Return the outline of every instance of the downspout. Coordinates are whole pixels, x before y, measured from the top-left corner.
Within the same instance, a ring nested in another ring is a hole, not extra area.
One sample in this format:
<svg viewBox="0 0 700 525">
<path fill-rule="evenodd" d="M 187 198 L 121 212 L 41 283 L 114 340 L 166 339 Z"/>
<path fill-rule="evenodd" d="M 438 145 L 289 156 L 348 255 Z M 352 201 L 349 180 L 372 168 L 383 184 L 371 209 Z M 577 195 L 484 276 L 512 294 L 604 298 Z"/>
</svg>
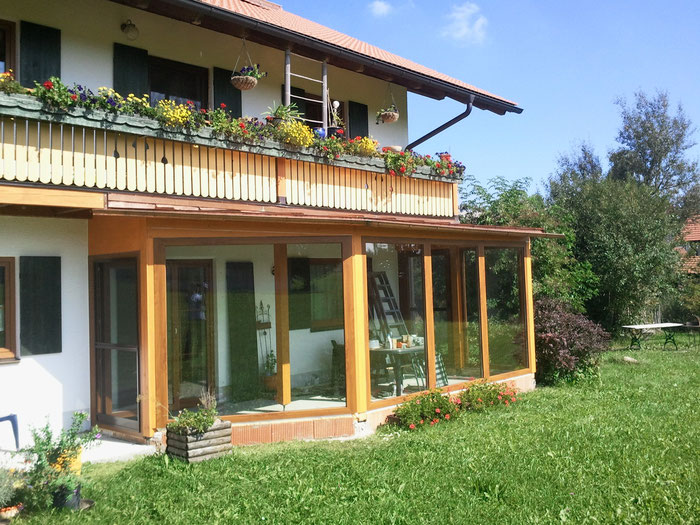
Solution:
<svg viewBox="0 0 700 525">
<path fill-rule="evenodd" d="M 469 116 L 473 108 L 474 96 L 473 94 L 469 96 L 469 101 L 464 112 L 438 127 L 421 137 L 407 145 L 403 150 L 411 150 L 431 138 L 445 130 L 453 125 Z"/>
</svg>

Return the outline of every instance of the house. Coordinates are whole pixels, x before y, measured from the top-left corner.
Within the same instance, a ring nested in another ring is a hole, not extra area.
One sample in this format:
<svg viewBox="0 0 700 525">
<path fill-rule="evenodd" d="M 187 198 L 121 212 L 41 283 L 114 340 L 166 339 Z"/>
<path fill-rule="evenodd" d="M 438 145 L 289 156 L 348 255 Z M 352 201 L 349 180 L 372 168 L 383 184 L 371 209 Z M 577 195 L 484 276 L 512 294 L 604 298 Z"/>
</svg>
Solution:
<svg viewBox="0 0 700 525">
<path fill-rule="evenodd" d="M 687 273 L 692 274 L 700 273 L 698 269 L 700 264 L 700 217 L 695 216 L 687 220 L 682 232 L 683 239 L 685 244 L 677 248 L 683 259 L 683 268 Z"/>
<path fill-rule="evenodd" d="M 346 435 L 378 426 L 398 403 L 425 389 L 459 390 L 476 378 L 514 381 L 523 389 L 535 386 L 530 238 L 547 235 L 540 230 L 466 225 L 458 222 L 458 174 L 429 164 L 392 175 L 385 159 L 347 155 L 327 159 L 316 150 L 285 145 L 266 138 L 222 137 L 206 126 L 200 130 L 164 128 L 158 121 L 111 111 L 105 94 L 102 108 L 56 107 L 28 95 L 0 94 L 0 415 L 17 414 L 22 442 L 27 443 L 30 426 L 66 424 L 74 410 L 89 410 L 92 422 L 119 436 L 143 441 L 164 427 L 170 414 L 194 405 L 203 390 L 216 394 L 221 415 L 233 422 L 235 444 Z M 261 115 L 276 103 L 298 103 L 306 124 L 326 129 L 332 123 L 335 100 L 350 137 L 371 135 L 383 146 L 408 146 L 407 92 L 465 103 L 464 119 L 474 107 L 498 116 L 522 111 L 515 103 L 292 14 L 266 0 L 5 0 L 0 7 L 0 60 L 27 87 L 54 77 L 91 89 L 113 88 L 124 96 L 144 93 L 190 111 L 224 108 L 234 117 Z M 253 63 L 268 73 L 253 90 L 240 91 L 230 84 L 231 71 Z M 375 113 L 393 102 L 401 118 L 392 124 L 375 124 Z M 241 120 L 241 129 L 275 129 L 275 122 Z M 12 447 L 10 428 L 0 424 L 0 447 Z M 81 92 L 65 93 L 64 103 L 79 105 Z M 35 93 L 59 90 L 52 82 Z M 396 163 L 414 157 L 394 153 Z"/>
</svg>

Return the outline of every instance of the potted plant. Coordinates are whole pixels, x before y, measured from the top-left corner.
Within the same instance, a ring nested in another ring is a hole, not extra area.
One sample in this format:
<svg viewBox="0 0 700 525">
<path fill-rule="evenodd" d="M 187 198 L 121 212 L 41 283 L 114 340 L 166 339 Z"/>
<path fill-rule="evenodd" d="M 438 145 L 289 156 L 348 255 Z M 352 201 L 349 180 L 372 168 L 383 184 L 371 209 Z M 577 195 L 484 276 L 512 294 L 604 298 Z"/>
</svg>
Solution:
<svg viewBox="0 0 700 525">
<path fill-rule="evenodd" d="M 231 422 L 219 420 L 216 399 L 211 393 L 203 392 L 200 398 L 200 405 L 196 411 L 184 409 L 167 424 L 166 431 L 166 453 L 189 463 L 197 462 L 221 456 L 226 454 L 232 449 L 231 436 Z"/>
<path fill-rule="evenodd" d="M 233 72 L 230 80 L 232 85 L 241 91 L 255 88 L 259 79 L 267 76 L 267 72 L 261 72 L 259 64 L 252 64 L 254 65 L 244 67 L 239 70 Z"/>
<path fill-rule="evenodd" d="M 330 137 L 343 135 L 343 131 L 344 123 L 339 113 L 340 101 L 333 101 L 330 111 L 331 117 L 331 123 L 327 130 L 326 137 Z"/>
<path fill-rule="evenodd" d="M 298 109 L 297 104 L 293 102 L 288 105 L 284 105 L 282 104 L 278 105 L 273 102 L 273 106 L 268 108 L 268 110 L 262 114 L 267 120 L 271 120 L 274 125 L 278 125 L 284 121 L 294 120 L 302 118 L 303 114 Z"/>
<path fill-rule="evenodd" d="M 24 475 L 24 485 L 20 491 L 24 493 L 22 499 L 29 507 L 36 508 L 46 507 L 52 504 L 57 507 L 79 508 L 80 500 L 80 490 L 81 456 L 83 449 L 94 443 L 100 436 L 98 427 L 94 427 L 88 432 L 80 431 L 89 414 L 82 412 L 74 412 L 70 427 L 62 430 L 55 436 L 49 424 L 39 429 L 32 429 L 33 444 L 21 450 L 29 466 Z"/>
<path fill-rule="evenodd" d="M 275 391 L 277 383 L 276 364 L 277 364 L 275 352 L 271 350 L 266 356 L 264 365 L 265 369 L 265 375 L 263 376 L 263 380 L 264 388 L 268 391 Z"/>
<path fill-rule="evenodd" d="M 13 472 L 5 469 L 0 469 L 0 520 L 9 520 L 15 517 L 22 510 L 23 506 L 21 503 L 11 504 L 14 499 L 16 490 L 15 483 L 15 476 Z"/>
<path fill-rule="evenodd" d="M 399 118 L 399 112 L 397 107 L 393 102 L 391 105 L 385 108 L 380 109 L 376 114 L 376 124 L 385 123 L 391 123 L 396 122 Z"/>
</svg>

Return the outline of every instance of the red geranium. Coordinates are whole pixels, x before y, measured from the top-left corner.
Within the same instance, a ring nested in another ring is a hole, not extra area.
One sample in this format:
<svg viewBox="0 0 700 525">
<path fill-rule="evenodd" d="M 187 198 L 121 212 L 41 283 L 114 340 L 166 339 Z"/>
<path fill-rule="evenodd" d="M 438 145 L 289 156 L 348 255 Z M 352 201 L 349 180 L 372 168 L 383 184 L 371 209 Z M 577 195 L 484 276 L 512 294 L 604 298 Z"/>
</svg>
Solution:
<svg viewBox="0 0 700 525">
<path fill-rule="evenodd" d="M 77 96 L 76 94 L 72 94 L 70 98 L 72 99 L 70 100 L 76 101 L 78 97 Z"/>
<path fill-rule="evenodd" d="M 221 103 L 220 106 L 221 109 L 225 109 L 227 107 L 225 103 Z"/>
<path fill-rule="evenodd" d="M 345 132 L 341 129 L 337 129 L 339 130 L 336 130 L 336 134 L 341 135 L 345 134 L 343 133 Z"/>
<path fill-rule="evenodd" d="M 43 87 L 47 89 L 48 90 L 50 90 L 54 88 L 54 85 L 52 81 L 48 80 L 43 83 Z"/>
<path fill-rule="evenodd" d="M 415 429 L 415 423 L 414 425 L 413 423 L 409 425 L 410 430 L 411 429 Z"/>
</svg>

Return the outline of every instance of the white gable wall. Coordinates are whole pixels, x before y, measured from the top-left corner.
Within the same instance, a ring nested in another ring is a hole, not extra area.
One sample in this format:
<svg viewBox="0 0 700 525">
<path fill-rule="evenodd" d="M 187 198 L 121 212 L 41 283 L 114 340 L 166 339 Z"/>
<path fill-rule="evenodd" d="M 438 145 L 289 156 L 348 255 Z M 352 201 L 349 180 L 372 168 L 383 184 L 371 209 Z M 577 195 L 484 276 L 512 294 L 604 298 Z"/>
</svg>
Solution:
<svg viewBox="0 0 700 525">
<path fill-rule="evenodd" d="M 102 86 L 112 87 L 113 71 L 113 46 L 115 42 L 148 50 L 150 55 L 208 68 L 216 67 L 233 69 L 241 48 L 240 39 L 104 0 L 3 0 L 0 4 L 0 18 L 18 22 L 22 20 L 61 29 L 61 77 L 67 84 L 80 83 L 94 90 Z M 397 123 L 376 125 L 374 119 L 376 111 L 392 102 L 385 81 L 329 66 L 329 87 L 331 98 L 345 102 L 351 100 L 368 105 L 369 133 L 383 145 L 405 146 L 408 142 L 407 111 L 407 93 L 404 87 L 392 85 L 391 92 L 402 116 Z M 281 87 L 284 81 L 284 52 L 252 43 L 247 43 L 251 58 L 270 74 L 261 80 L 256 88 L 242 93 L 243 115 L 258 117 L 276 102 L 281 103 Z M 294 72 L 321 80 L 321 65 L 294 56 L 292 63 Z M 140 35 L 135 41 L 129 41 L 119 28 L 128 18 L 139 28 Z M 320 84 L 293 78 L 293 85 L 319 95 L 321 91 Z M 238 66 L 247 65 L 244 53 Z"/>
</svg>

